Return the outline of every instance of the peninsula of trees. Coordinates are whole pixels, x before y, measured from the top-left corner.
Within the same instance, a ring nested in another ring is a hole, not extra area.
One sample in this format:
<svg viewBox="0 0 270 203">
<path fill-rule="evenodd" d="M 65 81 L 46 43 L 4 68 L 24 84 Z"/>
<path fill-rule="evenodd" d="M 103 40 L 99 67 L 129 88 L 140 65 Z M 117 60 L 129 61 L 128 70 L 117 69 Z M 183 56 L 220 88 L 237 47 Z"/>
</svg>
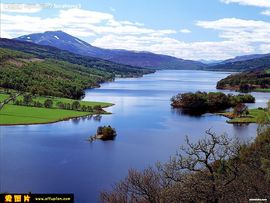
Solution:
<svg viewBox="0 0 270 203">
<path fill-rule="evenodd" d="M 269 92 L 270 90 L 270 69 L 266 68 L 258 68 L 251 71 L 248 71 L 236 74 L 233 74 L 221 80 L 217 83 L 217 89 L 223 89 L 234 90 L 242 92 L 256 91 Z"/>
</svg>

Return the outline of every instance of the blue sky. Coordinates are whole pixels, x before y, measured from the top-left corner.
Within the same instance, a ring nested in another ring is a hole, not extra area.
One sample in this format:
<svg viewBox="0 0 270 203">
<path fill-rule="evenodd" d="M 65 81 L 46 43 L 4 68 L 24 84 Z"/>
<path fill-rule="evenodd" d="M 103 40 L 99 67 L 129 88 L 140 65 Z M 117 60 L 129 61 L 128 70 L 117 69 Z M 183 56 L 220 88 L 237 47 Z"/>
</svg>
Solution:
<svg viewBox="0 0 270 203">
<path fill-rule="evenodd" d="M 1 9 L 1 37 L 13 38 L 22 35 L 50 30 L 62 30 L 86 41 L 96 46 L 114 49 L 125 49 L 141 51 L 149 51 L 157 53 L 172 55 L 180 58 L 200 60 L 200 59 L 211 60 L 217 60 L 230 58 L 239 55 L 270 52 L 270 0 L 149 0 L 138 0 L 134 1 L 122 0 L 62 0 L 54 1 L 48 0 L 44 1 L 40 0 L 2 0 Z"/>
</svg>

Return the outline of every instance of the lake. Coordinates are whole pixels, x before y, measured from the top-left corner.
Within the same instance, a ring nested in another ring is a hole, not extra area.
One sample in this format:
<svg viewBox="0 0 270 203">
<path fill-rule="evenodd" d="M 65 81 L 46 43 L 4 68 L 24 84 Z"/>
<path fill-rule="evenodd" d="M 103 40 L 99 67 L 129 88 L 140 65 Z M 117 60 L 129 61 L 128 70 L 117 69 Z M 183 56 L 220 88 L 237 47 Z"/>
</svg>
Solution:
<svg viewBox="0 0 270 203">
<path fill-rule="evenodd" d="M 230 136 L 234 136 L 244 140 L 248 140 L 255 136 L 257 126 L 253 124 L 242 126 L 236 126 L 225 123 L 226 118 L 210 114 L 206 114 L 200 117 L 186 115 L 170 108 L 170 98 L 179 92 L 216 91 L 215 87 L 217 81 L 229 75 L 230 73 L 201 71 L 186 71 L 166 70 L 147 75 L 141 78 L 117 79 L 113 82 L 101 84 L 102 88 L 87 90 L 84 100 L 102 101 L 115 103 L 115 106 L 106 109 L 113 115 L 106 115 L 101 118 L 84 118 L 65 121 L 52 124 L 24 126 L 10 126 L 0 127 L 0 147 L 1 152 L 0 163 L 0 192 L 62 193 L 75 193 L 75 202 L 83 203 L 88 202 L 98 202 L 99 191 L 110 188 L 113 183 L 127 175 L 129 168 L 143 169 L 149 166 L 153 166 L 158 160 L 163 162 L 169 159 L 183 143 L 187 134 L 193 142 L 205 136 L 204 132 L 209 129 L 219 134 L 226 133 Z M 117 140 L 104 142 L 98 141 L 90 143 L 85 140 L 94 133 L 99 125 L 110 125 L 117 129 Z M 266 106 L 270 93 L 253 93 L 257 100 L 256 104 L 251 104 L 250 107 Z"/>
</svg>

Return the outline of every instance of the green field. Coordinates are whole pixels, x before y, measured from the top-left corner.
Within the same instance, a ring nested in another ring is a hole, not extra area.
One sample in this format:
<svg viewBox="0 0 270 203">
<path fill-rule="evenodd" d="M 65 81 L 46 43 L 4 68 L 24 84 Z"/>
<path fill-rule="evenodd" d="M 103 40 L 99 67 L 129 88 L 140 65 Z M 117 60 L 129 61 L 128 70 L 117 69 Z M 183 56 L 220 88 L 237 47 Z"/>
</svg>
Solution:
<svg viewBox="0 0 270 203">
<path fill-rule="evenodd" d="M 68 119 L 68 118 L 72 118 L 84 116 L 91 114 L 88 112 L 82 112 L 69 110 L 55 109 L 38 108 L 34 107 L 30 107 L 11 105 L 5 105 L 3 109 L 0 112 L 0 125 L 9 125 L 30 124 L 35 124 L 48 123 L 55 122 Z"/>
<path fill-rule="evenodd" d="M 268 121 L 270 117 L 269 112 L 268 112 L 263 109 L 249 109 L 249 115 L 235 118 L 231 118 L 233 117 L 233 113 L 232 112 L 218 113 L 218 115 L 220 115 L 233 119 L 228 120 L 227 122 L 232 124 L 247 123 L 258 123 L 262 121 L 265 117 L 265 115 L 268 119 Z"/>
<path fill-rule="evenodd" d="M 253 91 L 258 92 L 270 92 L 270 88 L 257 88 Z"/>
<path fill-rule="evenodd" d="M 95 114 L 94 112 L 87 112 L 61 109 L 57 108 L 57 102 L 71 103 L 77 100 L 68 99 L 64 98 L 44 97 L 35 97 L 32 101 L 38 101 L 42 103 L 47 99 L 53 99 L 53 108 L 40 108 L 27 106 L 23 106 L 15 105 L 11 102 L 3 107 L 0 111 L 0 125 L 12 125 L 33 124 L 38 124 L 51 123 L 68 119 L 73 118 L 85 116 Z M 114 105 L 110 103 L 100 102 L 84 101 L 80 101 L 81 106 L 82 105 L 94 107 L 94 106 L 99 105 L 103 108 Z M 0 94 L 0 102 L 8 98 L 10 96 L 7 94 Z M 19 96 L 16 100 L 23 100 L 23 96 Z M 104 114 L 108 113 L 105 110 L 103 113 Z"/>
</svg>

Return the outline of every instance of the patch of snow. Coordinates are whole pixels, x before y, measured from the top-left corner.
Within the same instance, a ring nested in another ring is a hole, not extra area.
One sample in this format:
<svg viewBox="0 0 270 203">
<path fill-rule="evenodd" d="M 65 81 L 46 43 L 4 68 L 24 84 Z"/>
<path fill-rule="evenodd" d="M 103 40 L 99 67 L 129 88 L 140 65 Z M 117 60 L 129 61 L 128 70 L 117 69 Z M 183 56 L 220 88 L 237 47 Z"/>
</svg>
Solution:
<svg viewBox="0 0 270 203">
<path fill-rule="evenodd" d="M 77 39 L 75 39 L 76 41 L 82 44 L 83 44 L 83 42 Z"/>
<path fill-rule="evenodd" d="M 59 37 L 55 35 L 54 37 L 59 40 Z"/>
<path fill-rule="evenodd" d="M 76 41 L 85 46 L 88 47 L 84 42 L 75 38 Z"/>
</svg>

